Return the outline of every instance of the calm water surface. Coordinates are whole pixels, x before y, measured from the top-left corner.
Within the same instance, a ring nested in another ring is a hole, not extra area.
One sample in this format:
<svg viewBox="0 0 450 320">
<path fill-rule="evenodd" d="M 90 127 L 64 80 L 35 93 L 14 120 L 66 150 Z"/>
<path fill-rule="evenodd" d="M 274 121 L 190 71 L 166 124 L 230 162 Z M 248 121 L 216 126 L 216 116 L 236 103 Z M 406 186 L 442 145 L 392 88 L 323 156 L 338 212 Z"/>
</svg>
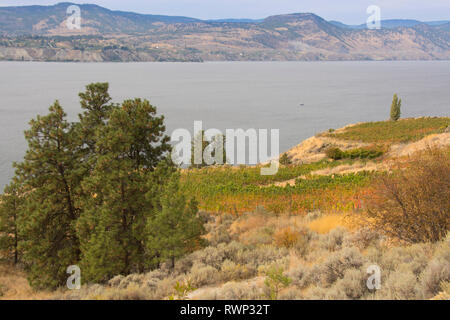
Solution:
<svg viewBox="0 0 450 320">
<path fill-rule="evenodd" d="M 110 82 L 110 93 L 115 101 L 137 97 L 147 98 L 165 115 L 168 133 L 177 128 L 188 128 L 192 133 L 194 120 L 202 120 L 205 128 L 255 128 L 280 129 L 280 149 L 284 151 L 313 135 L 329 128 L 337 128 L 353 122 L 381 120 L 388 118 L 393 93 L 397 92 L 403 100 L 403 117 L 430 116 L 450 116 L 450 61 L 429 62 L 245 62 L 195 63 L 101 63 L 95 64 L 8 62 L 0 62 L 0 188 L 7 184 L 13 173 L 12 162 L 21 160 L 27 147 L 22 132 L 27 128 L 29 120 L 39 114 L 44 114 L 55 99 L 59 99 L 68 114 L 70 120 L 76 120 L 79 111 L 78 94 L 88 82 Z"/>
</svg>

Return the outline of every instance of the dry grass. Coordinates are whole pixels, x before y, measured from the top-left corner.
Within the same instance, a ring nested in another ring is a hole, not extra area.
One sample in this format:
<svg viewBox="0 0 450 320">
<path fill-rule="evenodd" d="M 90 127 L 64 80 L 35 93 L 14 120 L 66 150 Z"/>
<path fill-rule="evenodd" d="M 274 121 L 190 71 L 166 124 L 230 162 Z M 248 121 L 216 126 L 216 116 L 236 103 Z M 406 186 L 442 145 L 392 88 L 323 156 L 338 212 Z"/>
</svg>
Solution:
<svg viewBox="0 0 450 320">
<path fill-rule="evenodd" d="M 293 216 L 280 216 L 261 211 L 236 218 L 234 224 L 235 231 L 244 230 L 246 235 L 267 229 L 272 229 L 273 233 L 268 244 L 259 241 L 256 237 L 249 246 L 238 240 L 240 234 L 234 234 L 233 241 L 213 245 L 193 253 L 176 262 L 176 267 L 173 271 L 163 267 L 148 273 L 134 274 L 125 277 L 119 276 L 109 281 L 108 285 L 84 285 L 81 290 L 69 291 L 60 290 L 51 295 L 44 293 L 34 293 L 28 286 L 23 273 L 4 265 L 0 265 L 0 283 L 6 287 L 15 289 L 7 292 L 4 298 L 11 299 L 60 299 L 89 300 L 137 300 L 168 299 L 174 292 L 174 287 L 177 281 L 192 280 L 197 289 L 188 295 L 186 299 L 261 299 L 265 297 L 264 272 L 274 266 L 281 266 L 292 282 L 288 287 L 280 291 L 279 299 L 426 299 L 434 297 L 438 299 L 446 299 L 448 295 L 449 270 L 447 265 L 449 238 L 436 244 L 422 244 L 407 246 L 390 246 L 380 237 L 373 237 L 372 231 L 365 229 L 354 232 L 350 231 L 345 216 L 312 214 L 305 217 Z M 384 275 L 382 281 L 386 288 L 376 293 L 368 291 L 365 285 L 367 263 L 379 265 Z M 291 236 L 302 235 L 296 244 L 282 241 L 279 248 L 274 238 L 278 234 L 290 240 Z M 210 222 L 212 227 L 217 228 L 227 219 L 218 219 L 218 224 Z M 308 230 L 306 226 L 312 226 L 321 233 Z M 299 242 L 304 249 L 299 250 Z M 226 222 L 227 230 L 231 224 Z"/>
<path fill-rule="evenodd" d="M 14 266 L 10 264 L 0 263 L 0 300 L 35 300 L 47 299 L 51 297 L 51 293 L 47 292 L 37 292 L 31 289 L 26 278 L 25 273 Z"/>
<path fill-rule="evenodd" d="M 357 194 L 353 188 L 336 187 L 316 190 L 299 194 L 286 196 L 283 203 L 289 210 L 268 207 L 264 201 L 275 201 L 266 195 L 252 198 L 247 195 L 225 195 L 226 204 L 235 208 L 241 196 L 249 210 L 245 213 L 234 210 L 240 214 L 230 215 L 207 214 L 209 239 L 215 239 L 208 247 L 193 253 L 177 261 L 174 271 L 165 267 L 145 274 L 136 274 L 111 280 L 108 285 L 97 285 L 85 286 L 79 291 L 54 293 L 34 292 L 29 286 L 23 272 L 5 264 L 0 265 L 0 299 L 98 299 L 113 300 L 166 299 L 172 294 L 176 282 L 192 278 L 197 289 L 189 295 L 189 299 L 262 299 L 264 277 L 258 277 L 259 272 L 274 265 L 283 266 L 293 283 L 279 294 L 281 299 L 422 299 L 426 298 L 448 299 L 450 272 L 448 266 L 448 248 L 450 236 L 435 243 L 422 243 L 411 245 L 400 243 L 393 245 L 380 232 L 381 228 L 371 229 L 362 227 L 360 219 L 365 212 L 359 200 L 373 195 L 369 192 Z M 375 294 L 367 291 L 365 285 L 367 263 L 375 263 L 381 267 L 383 276 L 383 290 Z M 335 206 L 330 210 L 308 212 L 306 204 L 312 204 L 311 209 L 316 208 L 315 199 L 319 205 L 322 201 Z M 449 188 L 440 188 L 436 194 L 437 200 L 448 203 L 448 197 L 442 197 Z M 448 169 L 439 175 L 439 181 L 448 176 Z M 407 173 L 410 166 L 402 162 L 402 168 Z M 306 214 L 277 214 L 280 212 L 294 212 Z M 439 186 L 448 186 L 447 178 Z M 448 166 L 448 152 L 446 158 L 442 161 Z M 432 181 L 428 178 L 419 180 L 423 186 L 422 181 Z M 303 210 L 294 210 L 298 204 Z M 339 203 L 351 203 L 348 207 Z M 250 211 L 256 207 L 256 212 Z"/>
<path fill-rule="evenodd" d="M 348 223 L 345 222 L 344 216 L 340 215 L 326 215 L 324 216 L 319 218 L 309 223 L 308 226 L 311 230 L 316 232 L 320 234 L 325 234 L 336 228 L 341 227 L 348 227 Z"/>
</svg>

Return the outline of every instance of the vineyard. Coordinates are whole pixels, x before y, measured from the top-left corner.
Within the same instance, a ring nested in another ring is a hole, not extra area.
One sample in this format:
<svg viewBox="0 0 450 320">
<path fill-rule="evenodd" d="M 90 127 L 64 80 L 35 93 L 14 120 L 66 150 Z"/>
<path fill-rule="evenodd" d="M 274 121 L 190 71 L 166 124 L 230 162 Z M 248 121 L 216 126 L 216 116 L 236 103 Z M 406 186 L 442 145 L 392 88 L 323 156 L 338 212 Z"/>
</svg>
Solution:
<svg viewBox="0 0 450 320">
<path fill-rule="evenodd" d="M 181 181 L 185 191 L 196 198 L 200 203 L 201 209 L 211 212 L 239 214 L 252 211 L 259 207 L 263 207 L 267 210 L 276 213 L 302 214 L 315 210 L 324 210 L 328 212 L 346 212 L 361 208 L 361 200 L 374 174 L 367 172 L 354 173 L 345 175 L 319 176 L 311 175 L 313 171 L 326 168 L 330 168 L 345 164 L 352 164 L 355 160 L 336 161 L 330 162 L 325 160 L 315 163 L 302 165 L 281 167 L 276 175 L 270 176 L 261 176 L 259 167 L 219 167 L 187 170 L 183 172 Z M 296 178 L 294 186 L 287 185 L 283 187 L 274 185 L 274 183 L 283 181 Z"/>
<path fill-rule="evenodd" d="M 437 117 L 403 119 L 398 121 L 387 121 L 363 123 L 337 130 L 331 130 L 321 135 L 337 138 L 341 140 L 359 141 L 372 144 L 369 148 L 360 148 L 343 151 L 337 148 L 331 148 L 326 151 L 328 159 L 309 164 L 281 166 L 277 174 L 270 176 L 264 176 L 260 174 L 260 167 L 241 166 L 237 167 L 225 166 L 183 170 L 182 176 L 182 185 L 184 190 L 199 201 L 201 209 L 210 212 L 240 214 L 247 212 L 251 212 L 260 207 L 275 213 L 303 214 L 315 210 L 322 210 L 328 212 L 348 212 L 361 208 L 362 198 L 369 192 L 369 187 L 375 173 L 365 171 L 343 175 L 320 176 L 314 175 L 314 171 L 345 165 L 351 165 L 357 162 L 376 161 L 384 161 L 379 157 L 389 150 L 390 146 L 395 143 L 416 141 L 430 134 L 444 132 L 450 124 L 450 117 Z M 290 180 L 294 180 L 295 184 L 282 184 Z"/>
<path fill-rule="evenodd" d="M 379 143 L 388 144 L 406 142 L 411 142 L 419 140 L 431 134 L 444 132 L 447 127 L 450 126 L 450 117 L 436 117 L 434 118 L 418 118 L 404 119 L 397 121 L 391 121 L 369 122 L 351 126 L 340 132 L 331 132 L 327 133 L 327 136 L 345 140 L 359 141 L 369 143 Z"/>
</svg>

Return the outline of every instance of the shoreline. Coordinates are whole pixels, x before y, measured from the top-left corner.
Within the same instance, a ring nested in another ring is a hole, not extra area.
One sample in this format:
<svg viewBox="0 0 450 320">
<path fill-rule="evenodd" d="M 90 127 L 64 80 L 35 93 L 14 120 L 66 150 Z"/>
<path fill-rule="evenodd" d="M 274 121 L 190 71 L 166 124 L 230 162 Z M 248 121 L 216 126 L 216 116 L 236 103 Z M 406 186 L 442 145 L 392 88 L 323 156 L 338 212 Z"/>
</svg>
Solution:
<svg viewBox="0 0 450 320">
<path fill-rule="evenodd" d="M 450 62 L 450 59 L 432 59 L 410 60 L 397 60 L 393 59 L 371 60 L 218 60 L 196 61 L 106 61 L 82 61 L 72 60 L 68 61 L 48 60 L 10 60 L 6 59 L 4 60 L 0 59 L 0 63 L 9 62 L 34 63 L 60 63 L 67 64 L 71 63 L 76 64 L 105 64 L 109 63 L 114 64 L 146 64 L 150 63 L 165 64 L 173 63 L 182 64 L 201 64 L 224 63 L 295 63 L 341 63 L 356 62 L 365 63 L 388 62 Z"/>
</svg>

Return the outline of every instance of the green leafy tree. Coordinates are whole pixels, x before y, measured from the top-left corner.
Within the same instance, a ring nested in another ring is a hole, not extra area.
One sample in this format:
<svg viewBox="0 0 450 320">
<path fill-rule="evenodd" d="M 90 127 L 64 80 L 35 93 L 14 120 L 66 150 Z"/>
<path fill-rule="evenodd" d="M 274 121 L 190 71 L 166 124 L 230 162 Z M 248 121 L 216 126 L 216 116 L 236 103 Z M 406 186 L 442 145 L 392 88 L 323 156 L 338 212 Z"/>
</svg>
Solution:
<svg viewBox="0 0 450 320">
<path fill-rule="evenodd" d="M 11 259 L 15 265 L 19 260 L 19 239 L 17 223 L 23 201 L 23 195 L 21 194 L 19 182 L 15 180 L 5 187 L 3 195 L 0 195 L 0 252 L 3 252 L 4 256 Z"/>
<path fill-rule="evenodd" d="M 268 291 L 267 295 L 269 299 L 274 300 L 278 300 L 278 295 L 281 289 L 288 286 L 292 281 L 291 279 L 283 274 L 283 269 L 280 267 L 272 267 L 268 269 L 264 283 Z"/>
<path fill-rule="evenodd" d="M 28 149 L 22 163 L 16 164 L 18 180 L 24 183 L 29 191 L 26 196 L 18 222 L 20 242 L 20 247 L 23 252 L 23 260 L 28 270 L 29 283 L 36 288 L 54 288 L 64 283 L 67 277 L 66 268 L 78 262 L 80 253 L 78 238 L 75 231 L 74 225 L 80 214 L 80 210 L 75 204 L 79 187 L 80 178 L 76 173 L 76 160 L 74 156 L 75 145 L 70 125 L 66 119 L 66 114 L 57 100 L 49 109 L 49 114 L 45 116 L 39 116 L 30 122 L 31 128 L 24 133 L 28 144 Z"/>
<path fill-rule="evenodd" d="M 400 119 L 401 114 L 401 110 L 402 100 L 398 98 L 397 94 L 394 94 L 393 99 L 391 106 L 390 117 L 391 121 L 396 121 Z"/>
<path fill-rule="evenodd" d="M 169 138 L 164 134 L 165 129 L 163 116 L 157 117 L 155 108 L 146 100 L 135 99 L 125 101 L 120 108 L 114 109 L 107 124 L 98 130 L 96 136 L 96 149 L 97 155 L 96 162 L 89 176 L 83 182 L 83 186 L 86 196 L 83 200 L 83 213 L 77 224 L 77 228 L 81 243 L 82 256 L 81 267 L 84 272 L 84 279 L 91 281 L 105 281 L 117 274 L 126 274 L 143 271 L 145 266 L 145 256 L 144 231 L 147 216 L 151 211 L 151 203 L 146 197 L 148 190 L 147 182 L 158 164 L 167 154 L 170 149 L 168 142 Z"/>
<path fill-rule="evenodd" d="M 202 236 L 205 232 L 202 221 L 197 214 L 198 210 L 196 200 L 187 200 L 185 195 L 181 192 L 179 182 L 179 174 L 175 173 L 168 183 L 161 197 L 155 207 L 157 212 L 148 218 L 146 231 L 147 235 L 146 247 L 152 257 L 155 264 L 170 261 L 173 268 L 176 259 L 202 246 L 203 242 Z"/>
</svg>

